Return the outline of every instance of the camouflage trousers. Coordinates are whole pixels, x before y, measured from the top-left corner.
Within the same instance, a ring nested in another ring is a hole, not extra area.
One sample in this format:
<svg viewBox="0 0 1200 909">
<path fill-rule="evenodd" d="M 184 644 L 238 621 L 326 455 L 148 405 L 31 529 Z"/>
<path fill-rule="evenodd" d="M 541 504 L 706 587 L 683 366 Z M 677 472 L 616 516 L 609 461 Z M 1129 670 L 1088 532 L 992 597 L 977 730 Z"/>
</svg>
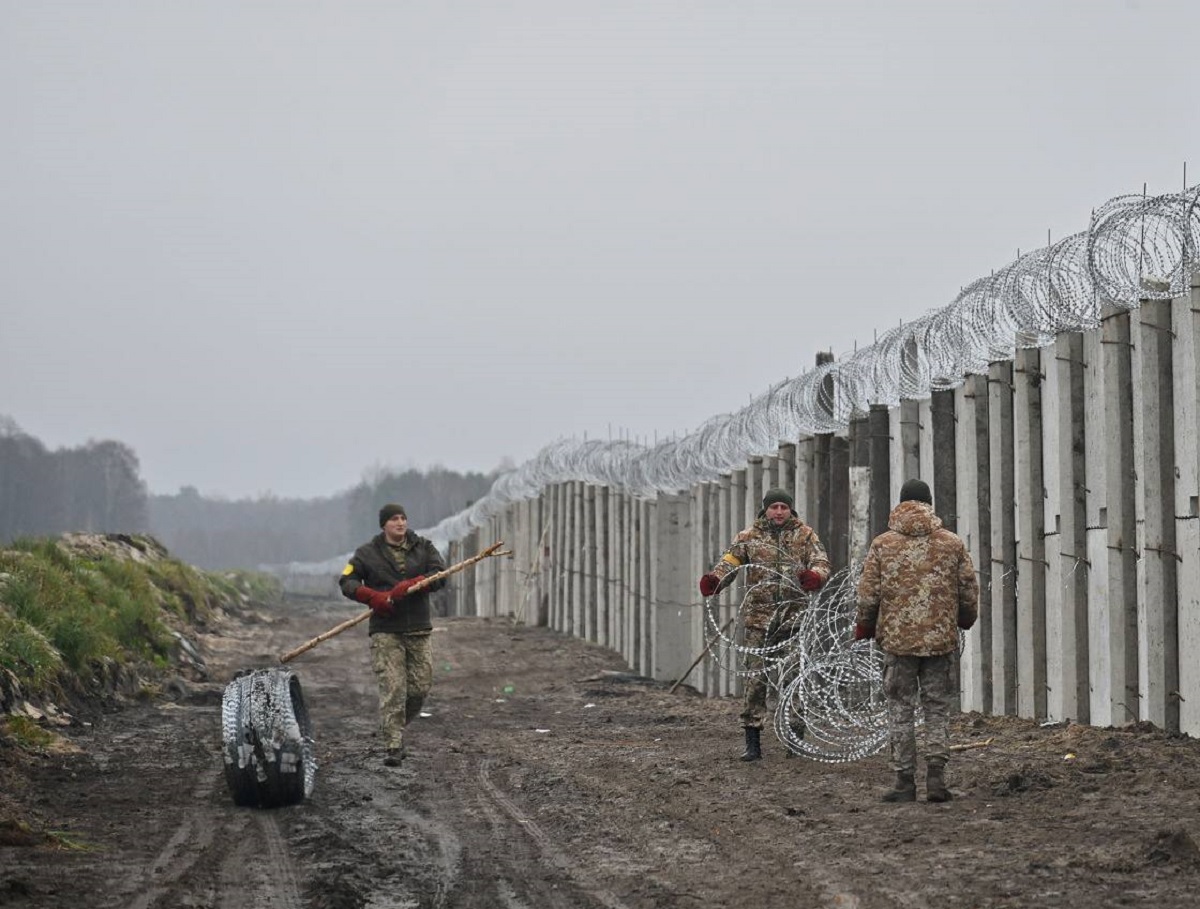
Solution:
<svg viewBox="0 0 1200 909">
<path fill-rule="evenodd" d="M 768 682 L 764 671 L 764 661 L 761 655 L 754 653 L 745 653 L 744 668 L 748 674 L 743 678 L 743 707 L 740 717 L 744 727 L 762 729 L 768 712 L 767 707 Z M 744 629 L 743 646 L 749 648 L 762 648 L 766 640 L 766 630 L 748 627 Z"/>
<path fill-rule="evenodd" d="M 391 749 L 402 748 L 404 728 L 420 711 L 425 698 L 432 686 L 432 659 L 431 634 L 426 632 L 404 634 L 378 633 L 370 636 L 371 663 L 379 686 L 380 726 L 385 748 Z"/>
<path fill-rule="evenodd" d="M 951 699 L 955 691 L 954 654 L 931 656 L 906 656 L 884 653 L 883 690 L 888 702 L 888 710 L 892 769 L 897 772 L 914 773 L 916 768 L 917 751 L 915 725 L 915 709 L 919 704 L 924 714 L 925 740 L 925 757 L 928 765 L 943 766 L 949 758 L 948 741 L 948 716 Z"/>
</svg>

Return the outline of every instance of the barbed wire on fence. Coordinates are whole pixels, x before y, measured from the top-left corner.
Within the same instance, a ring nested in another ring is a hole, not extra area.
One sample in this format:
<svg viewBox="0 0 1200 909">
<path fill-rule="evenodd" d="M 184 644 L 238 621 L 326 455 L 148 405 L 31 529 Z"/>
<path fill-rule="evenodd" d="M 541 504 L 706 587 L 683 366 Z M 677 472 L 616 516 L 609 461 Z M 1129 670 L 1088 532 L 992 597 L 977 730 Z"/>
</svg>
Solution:
<svg viewBox="0 0 1200 909">
<path fill-rule="evenodd" d="M 886 332 L 874 344 L 776 384 L 739 411 L 711 417 L 692 432 L 647 446 L 628 440 L 556 439 L 519 467 L 498 477 L 488 493 L 467 508 L 420 532 L 442 548 L 503 514 L 510 505 L 534 498 L 553 485 L 574 481 L 607 487 L 641 499 L 682 491 L 742 468 L 751 457 L 776 453 L 780 441 L 842 430 L 874 405 L 893 406 L 961 386 L 969 375 L 986 374 L 990 362 L 1012 358 L 1018 349 L 1049 345 L 1061 333 L 1095 329 L 1105 306 L 1130 311 L 1143 301 L 1171 299 L 1189 293 L 1192 271 L 1200 261 L 1200 188 L 1200 183 L 1179 193 L 1156 196 L 1118 196 L 1094 211 L 1088 229 L 1023 255 L 1002 270 L 968 284 L 950 304 Z M 325 563 L 293 564 L 289 571 L 325 570 Z"/>
<path fill-rule="evenodd" d="M 514 503 L 535 497 L 551 485 L 574 481 L 607 486 L 640 498 L 684 490 L 744 466 L 750 457 L 775 453 L 780 441 L 841 430 L 873 405 L 893 406 L 959 387 L 972 374 L 985 374 L 989 363 L 1013 358 L 1018 349 L 1048 346 L 1062 332 L 1086 331 L 1097 326 L 1105 306 L 1128 312 L 1147 300 L 1169 299 L 1189 293 L 1192 271 L 1200 260 L 1200 184 L 1176 194 L 1117 196 L 1094 211 L 1088 229 L 1020 256 L 1006 267 L 963 288 L 952 303 L 884 333 L 874 344 L 777 384 L 736 413 L 715 415 L 689 434 L 648 445 L 622 440 L 557 439 L 515 470 L 498 478 L 489 493 L 469 508 L 421 531 L 440 545 L 466 536 Z"/>
</svg>

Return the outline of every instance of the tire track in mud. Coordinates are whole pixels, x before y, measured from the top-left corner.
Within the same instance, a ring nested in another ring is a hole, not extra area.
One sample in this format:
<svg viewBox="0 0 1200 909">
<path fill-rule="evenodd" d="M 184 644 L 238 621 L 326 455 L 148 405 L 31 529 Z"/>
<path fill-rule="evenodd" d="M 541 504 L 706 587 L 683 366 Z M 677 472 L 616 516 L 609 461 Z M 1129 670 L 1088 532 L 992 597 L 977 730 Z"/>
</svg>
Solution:
<svg viewBox="0 0 1200 909">
<path fill-rule="evenodd" d="M 479 761 L 476 776 L 484 793 L 510 817 L 538 847 L 543 860 L 569 879 L 587 895 L 608 909 L 628 909 L 628 907 L 609 891 L 592 883 L 588 876 L 581 873 L 554 845 L 549 836 L 508 797 L 491 779 L 491 772 L 494 762 L 486 758 Z"/>
<path fill-rule="evenodd" d="M 461 880 L 462 858 L 462 848 L 458 837 L 445 825 L 405 808 L 393 806 L 391 810 L 396 818 L 420 834 L 425 842 L 433 844 L 435 859 L 433 893 L 431 897 L 431 909 L 440 909 L 447 905 L 451 895 L 457 888 Z"/>
<path fill-rule="evenodd" d="M 242 826 L 234 848 L 225 857 L 221 864 L 220 909 L 301 909 L 302 905 L 298 880 L 290 853 L 279 829 L 275 815 L 268 811 L 254 810 L 251 823 Z"/>
<path fill-rule="evenodd" d="M 221 770 L 211 770 L 202 774 L 188 798 L 189 806 L 162 848 L 131 882 L 120 909 L 164 909 L 181 905 L 210 905 L 218 909 L 302 909 L 299 884 L 290 853 L 273 814 L 265 810 L 216 807 L 224 796 Z"/>
<path fill-rule="evenodd" d="M 184 811 L 182 819 L 163 847 L 133 883 L 133 893 L 128 895 L 127 909 L 148 909 L 159 904 L 161 899 L 172 891 L 173 886 L 190 871 L 212 844 L 214 823 L 200 823 L 203 810 L 197 807 Z M 200 775 L 190 798 L 191 805 L 200 807 L 211 799 L 219 777 L 215 770 Z"/>
</svg>

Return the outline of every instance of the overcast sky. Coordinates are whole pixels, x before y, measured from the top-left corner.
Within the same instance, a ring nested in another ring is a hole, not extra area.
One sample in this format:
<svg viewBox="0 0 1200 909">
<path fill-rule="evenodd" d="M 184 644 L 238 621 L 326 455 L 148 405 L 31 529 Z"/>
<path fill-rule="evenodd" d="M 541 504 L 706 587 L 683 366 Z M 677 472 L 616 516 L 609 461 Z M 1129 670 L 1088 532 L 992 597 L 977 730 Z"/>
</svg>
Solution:
<svg viewBox="0 0 1200 909">
<path fill-rule="evenodd" d="M 818 350 L 848 353 L 890 327 L 951 303 L 961 287 L 1036 247 L 1086 229 L 1091 209 L 1117 194 L 1174 192 L 1200 181 L 1200 2 L 841 2 L 486 0 L 471 2 L 0 1 L 0 412 L 54 449 L 111 437 L 134 448 L 151 492 L 172 493 L 185 484 L 221 496 L 326 496 L 352 486 L 374 465 L 490 470 L 507 458 L 519 464 L 560 436 L 662 438 L 741 407 L 776 381 L 811 370 Z"/>
</svg>

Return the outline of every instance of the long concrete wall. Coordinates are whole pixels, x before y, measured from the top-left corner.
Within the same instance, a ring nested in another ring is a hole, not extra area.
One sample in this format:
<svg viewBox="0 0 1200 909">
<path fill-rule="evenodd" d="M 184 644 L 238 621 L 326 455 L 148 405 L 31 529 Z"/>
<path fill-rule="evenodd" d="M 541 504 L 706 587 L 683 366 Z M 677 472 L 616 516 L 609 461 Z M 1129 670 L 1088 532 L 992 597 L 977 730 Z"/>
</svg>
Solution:
<svg viewBox="0 0 1200 909">
<path fill-rule="evenodd" d="M 702 654 L 712 636 L 695 582 L 754 515 L 766 487 L 793 489 L 801 515 L 820 532 L 837 569 L 860 561 L 873 534 L 881 531 L 904 478 L 921 477 L 934 489 L 936 511 L 967 541 L 980 578 L 982 615 L 967 637 L 960 665 L 961 705 L 966 710 L 1116 726 L 1140 720 L 1200 735 L 1200 286 L 1187 297 L 1104 313 L 1099 329 L 1060 336 L 1050 346 L 1022 351 L 948 392 L 855 416 L 845 432 L 792 439 L 712 482 L 651 500 L 577 481 L 556 484 L 455 544 L 454 556 L 467 557 L 495 539 L 505 539 L 515 555 L 456 579 L 451 603 L 456 615 L 509 616 L 584 638 L 619 653 L 634 670 L 664 681 L 682 680 L 713 697 L 738 694 L 741 682 Z M 736 612 L 737 587 L 718 596 L 717 618 L 722 625 Z"/>
</svg>

